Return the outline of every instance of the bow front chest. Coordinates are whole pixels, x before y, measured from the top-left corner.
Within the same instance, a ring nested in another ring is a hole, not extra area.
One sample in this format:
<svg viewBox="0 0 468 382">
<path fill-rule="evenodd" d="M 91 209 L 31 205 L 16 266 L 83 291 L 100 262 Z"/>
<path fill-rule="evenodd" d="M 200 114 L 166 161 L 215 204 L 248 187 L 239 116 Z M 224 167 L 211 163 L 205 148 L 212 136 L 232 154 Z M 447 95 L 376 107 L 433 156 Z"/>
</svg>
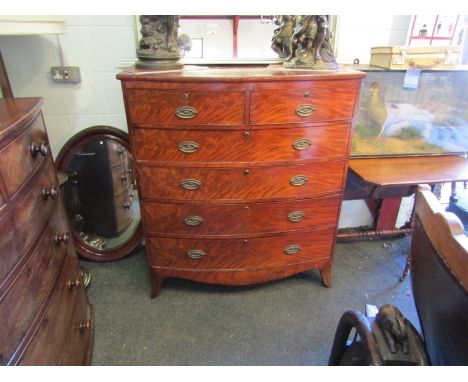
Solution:
<svg viewBox="0 0 468 382">
<path fill-rule="evenodd" d="M 141 203 L 142 219 L 152 283 L 152 297 L 158 295 L 164 277 L 174 277 L 227 285 L 245 285 L 283 278 L 309 269 L 319 269 L 325 285 L 330 286 L 332 257 L 347 168 L 353 119 L 363 73 L 350 70 L 326 72 L 269 67 L 265 68 L 194 69 L 163 73 L 123 72 L 117 76 L 122 83 L 133 157 Z"/>
</svg>

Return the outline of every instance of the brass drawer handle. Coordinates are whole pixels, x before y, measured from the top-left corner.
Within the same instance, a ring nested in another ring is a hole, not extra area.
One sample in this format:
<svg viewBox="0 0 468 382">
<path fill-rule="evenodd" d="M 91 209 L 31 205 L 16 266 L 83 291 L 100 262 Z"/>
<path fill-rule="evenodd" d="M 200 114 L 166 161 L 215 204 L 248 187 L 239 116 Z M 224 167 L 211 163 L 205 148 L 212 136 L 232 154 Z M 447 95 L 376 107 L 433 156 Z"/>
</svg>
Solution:
<svg viewBox="0 0 468 382">
<path fill-rule="evenodd" d="M 39 153 L 44 156 L 47 156 L 48 152 L 48 147 L 46 142 L 43 142 L 38 146 L 35 142 L 31 143 L 29 147 L 30 149 L 31 155 L 34 157 Z"/>
<path fill-rule="evenodd" d="M 184 141 L 180 143 L 179 142 L 178 148 L 181 152 L 186 153 L 192 153 L 196 152 L 199 148 L 199 144 L 193 141 Z"/>
<path fill-rule="evenodd" d="M 307 183 L 308 181 L 308 177 L 303 175 L 297 175 L 299 176 L 295 176 L 290 179 L 290 184 L 293 186 L 301 186 Z"/>
<path fill-rule="evenodd" d="M 197 109 L 193 107 L 189 106 L 183 106 L 176 109 L 176 113 L 175 113 L 178 118 L 185 119 L 190 119 L 196 117 L 198 113 Z"/>
<path fill-rule="evenodd" d="M 58 194 L 58 190 L 56 187 L 52 187 L 49 189 L 48 189 L 45 187 L 43 187 L 42 192 L 43 199 L 46 200 L 50 197 L 53 199 L 55 199 L 56 198 Z"/>
<path fill-rule="evenodd" d="M 297 107 L 295 111 L 298 116 L 302 117 L 306 117 L 310 116 L 314 113 L 316 109 L 314 105 L 310 104 L 305 104 Z"/>
<path fill-rule="evenodd" d="M 301 250 L 301 246 L 297 244 L 294 244 L 289 246 L 284 249 L 284 253 L 288 255 L 292 255 L 296 254 Z"/>
<path fill-rule="evenodd" d="M 70 236 L 68 232 L 61 233 L 57 232 L 55 235 L 54 240 L 57 245 L 58 245 L 62 242 L 66 244 L 69 242 Z"/>
<path fill-rule="evenodd" d="M 300 151 L 308 149 L 312 144 L 311 140 L 304 138 L 303 138 L 295 141 L 292 146 L 295 150 L 300 150 Z"/>
<path fill-rule="evenodd" d="M 68 284 L 68 287 L 70 290 L 74 288 L 78 289 L 83 285 L 78 277 L 77 279 L 73 280 L 70 279 L 67 284 Z"/>
<path fill-rule="evenodd" d="M 199 180 L 193 179 L 186 179 L 181 182 L 181 186 L 185 189 L 190 190 L 196 190 L 200 188 L 201 187 L 201 183 Z"/>
<path fill-rule="evenodd" d="M 197 260 L 202 258 L 205 256 L 205 252 L 201 250 L 190 250 L 188 251 L 187 252 L 187 256 L 193 259 Z"/>
<path fill-rule="evenodd" d="M 301 220 L 305 217 L 305 212 L 301 211 L 292 211 L 288 216 L 288 220 L 289 220 L 292 222 L 297 222 Z"/>
<path fill-rule="evenodd" d="M 191 215 L 192 216 L 188 216 L 184 219 L 184 223 L 187 225 L 192 226 L 197 226 L 201 224 L 204 220 L 201 216 Z"/>
</svg>

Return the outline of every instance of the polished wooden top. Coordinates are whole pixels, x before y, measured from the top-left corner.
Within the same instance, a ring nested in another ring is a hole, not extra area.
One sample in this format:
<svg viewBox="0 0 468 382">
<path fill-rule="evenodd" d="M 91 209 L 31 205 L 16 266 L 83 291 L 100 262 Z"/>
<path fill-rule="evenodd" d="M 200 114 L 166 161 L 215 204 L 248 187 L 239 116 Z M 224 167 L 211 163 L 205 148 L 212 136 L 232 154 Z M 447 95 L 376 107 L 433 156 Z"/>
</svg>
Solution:
<svg viewBox="0 0 468 382">
<path fill-rule="evenodd" d="M 14 98 L 12 99 L 8 99 L 0 100 L 0 146 L 2 141 L 11 136 L 15 136 L 17 134 L 17 130 L 22 128 L 38 114 L 43 103 L 43 98 Z"/>
<path fill-rule="evenodd" d="M 468 160 L 460 156 L 453 155 L 441 156 L 394 157 L 384 158 L 353 158 L 349 160 L 349 168 L 360 178 L 366 182 L 381 186 L 407 185 L 428 184 L 461 181 L 468 180 Z"/>
<path fill-rule="evenodd" d="M 280 65 L 271 65 L 263 68 L 251 67 L 210 68 L 205 66 L 187 66 L 179 70 L 165 70 L 155 71 L 139 69 L 132 67 L 121 68 L 123 71 L 116 75 L 119 80 L 140 80 L 144 81 L 148 80 L 155 81 L 163 80 L 182 81 L 240 81 L 244 80 L 253 81 L 272 81 L 334 79 L 341 77 L 345 79 L 355 78 L 359 79 L 365 77 L 365 73 L 357 71 L 351 68 L 341 67 L 337 71 L 325 70 L 299 69 L 292 69 L 284 68 Z"/>
</svg>

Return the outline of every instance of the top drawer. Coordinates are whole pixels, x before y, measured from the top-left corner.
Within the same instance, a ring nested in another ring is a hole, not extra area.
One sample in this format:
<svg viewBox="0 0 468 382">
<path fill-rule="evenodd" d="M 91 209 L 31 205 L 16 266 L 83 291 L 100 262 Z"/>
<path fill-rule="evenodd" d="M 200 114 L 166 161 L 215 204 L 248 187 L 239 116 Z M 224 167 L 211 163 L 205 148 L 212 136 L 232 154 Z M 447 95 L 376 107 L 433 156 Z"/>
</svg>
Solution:
<svg viewBox="0 0 468 382">
<path fill-rule="evenodd" d="M 330 88 L 312 88 L 308 89 L 285 91 L 253 91 L 251 94 L 251 100 L 250 111 L 252 124 L 269 124 L 290 123 L 313 122 L 345 120 L 350 120 L 353 116 L 355 93 L 356 91 L 354 86 L 348 86 L 336 87 Z"/>
<path fill-rule="evenodd" d="M 29 177 L 32 172 L 37 168 L 49 151 L 49 146 L 47 136 L 41 113 L 35 121 L 20 135 L 0 150 L 0 167 L 4 179 L 7 192 L 9 196 L 13 195 Z"/>
<path fill-rule="evenodd" d="M 134 90 L 128 90 L 126 94 L 127 108 L 132 123 L 192 125 L 239 125 L 244 123 L 244 92 L 222 92 L 206 91 L 202 92 L 194 91 L 166 91 L 139 89 Z"/>
</svg>

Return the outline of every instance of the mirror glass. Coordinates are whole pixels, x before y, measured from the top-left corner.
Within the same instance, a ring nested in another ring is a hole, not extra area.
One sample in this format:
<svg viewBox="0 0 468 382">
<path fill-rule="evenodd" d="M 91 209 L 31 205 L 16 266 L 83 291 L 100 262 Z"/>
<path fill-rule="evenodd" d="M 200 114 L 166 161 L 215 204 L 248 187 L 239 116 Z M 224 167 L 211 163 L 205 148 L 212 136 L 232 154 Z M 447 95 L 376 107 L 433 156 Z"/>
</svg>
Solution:
<svg viewBox="0 0 468 382">
<path fill-rule="evenodd" d="M 141 237 L 139 200 L 131 165 L 131 154 L 128 147 L 128 139 L 125 133 L 108 131 L 97 128 L 86 130 L 87 134 L 80 133 L 79 137 L 72 139 L 66 153 L 60 158 L 59 169 L 65 173 L 67 178 L 63 186 L 63 195 L 70 226 L 73 231 L 75 245 L 79 253 L 91 259 L 104 261 L 118 258 L 124 256 L 134 249 L 131 244 L 139 244 Z"/>
</svg>

